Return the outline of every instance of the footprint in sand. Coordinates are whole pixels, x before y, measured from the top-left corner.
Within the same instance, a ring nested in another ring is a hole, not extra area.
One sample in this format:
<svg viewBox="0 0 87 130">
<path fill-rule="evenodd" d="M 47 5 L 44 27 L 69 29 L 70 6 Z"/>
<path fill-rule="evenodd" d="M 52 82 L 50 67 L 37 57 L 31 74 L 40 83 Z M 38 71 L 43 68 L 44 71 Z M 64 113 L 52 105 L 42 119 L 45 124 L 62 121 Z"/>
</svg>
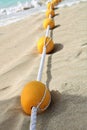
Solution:
<svg viewBox="0 0 87 130">
<path fill-rule="evenodd" d="M 85 43 L 80 46 L 87 46 L 87 43 Z"/>
</svg>

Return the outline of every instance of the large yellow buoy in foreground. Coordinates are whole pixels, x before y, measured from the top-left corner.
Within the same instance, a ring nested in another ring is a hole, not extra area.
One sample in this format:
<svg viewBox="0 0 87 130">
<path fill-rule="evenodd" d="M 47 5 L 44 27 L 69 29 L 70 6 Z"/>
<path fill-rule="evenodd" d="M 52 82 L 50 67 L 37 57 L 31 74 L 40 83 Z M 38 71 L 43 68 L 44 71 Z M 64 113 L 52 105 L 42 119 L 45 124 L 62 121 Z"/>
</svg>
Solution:
<svg viewBox="0 0 87 130">
<path fill-rule="evenodd" d="M 46 49 L 46 53 L 50 53 L 54 48 L 54 44 L 51 38 L 50 37 L 46 37 L 44 36 L 40 38 L 37 43 L 37 48 L 39 53 L 42 53 L 43 52 L 43 48 L 44 44 L 47 44 Z"/>
<path fill-rule="evenodd" d="M 55 16 L 55 14 L 54 10 L 50 9 L 49 8 L 46 12 L 46 17 L 50 17 L 48 16 L 51 15 L 51 17 Z"/>
<path fill-rule="evenodd" d="M 55 23 L 54 20 L 53 20 L 50 18 L 46 18 L 45 20 L 44 18 L 43 25 L 44 29 L 47 29 L 48 24 L 50 26 L 50 30 L 51 29 L 55 27 Z"/>
<path fill-rule="evenodd" d="M 46 92 L 45 97 L 41 104 L 39 108 L 40 108 L 40 111 L 44 111 L 49 105 L 51 100 L 51 96 L 49 91 L 44 84 L 38 81 L 32 81 L 28 83 L 27 83 L 22 91 L 21 96 L 21 104 L 23 109 L 25 113 L 30 115 L 31 113 L 32 106 L 33 107 L 37 107 L 37 106 L 41 101 L 43 97 L 45 92 Z"/>
</svg>

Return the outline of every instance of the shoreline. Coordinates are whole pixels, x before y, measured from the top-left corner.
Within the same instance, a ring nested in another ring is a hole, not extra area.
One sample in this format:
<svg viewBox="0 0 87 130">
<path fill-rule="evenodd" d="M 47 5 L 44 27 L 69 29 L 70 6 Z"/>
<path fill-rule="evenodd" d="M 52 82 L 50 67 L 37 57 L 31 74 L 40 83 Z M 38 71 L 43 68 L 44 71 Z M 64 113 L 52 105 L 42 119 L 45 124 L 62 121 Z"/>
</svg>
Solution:
<svg viewBox="0 0 87 130">
<path fill-rule="evenodd" d="M 42 6 L 38 7 L 34 8 L 36 7 L 31 7 L 31 8 L 26 10 L 27 6 L 26 8 L 22 7 L 25 8 L 23 10 L 12 13 L 12 10 L 10 14 L 9 10 L 8 13 L 9 11 L 8 15 L 1 15 L 0 26 L 0 27 L 7 26 L 8 25 L 22 20 L 25 19 L 30 16 L 39 14 L 40 12 L 44 13 L 43 12 L 45 13 L 46 7 L 46 5 L 42 4 Z M 87 2 L 87 1 L 81 1 L 78 3 L 79 2 L 75 3 L 64 3 L 62 2 L 56 7 L 61 9 L 62 8 L 67 8 L 68 7 L 69 8 L 75 5 L 78 5 L 79 3 L 83 3 Z"/>
</svg>

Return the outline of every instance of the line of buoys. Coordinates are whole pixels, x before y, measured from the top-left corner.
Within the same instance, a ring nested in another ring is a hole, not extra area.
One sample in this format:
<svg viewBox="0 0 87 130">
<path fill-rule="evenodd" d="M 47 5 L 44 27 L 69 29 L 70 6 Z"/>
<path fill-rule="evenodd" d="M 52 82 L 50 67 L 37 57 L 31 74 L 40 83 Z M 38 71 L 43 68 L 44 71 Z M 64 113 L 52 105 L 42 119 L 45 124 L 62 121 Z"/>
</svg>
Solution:
<svg viewBox="0 0 87 130">
<path fill-rule="evenodd" d="M 37 45 L 38 52 L 42 54 L 40 65 L 37 77 L 37 80 L 32 81 L 26 84 L 22 91 L 21 96 L 21 104 L 23 109 L 25 113 L 31 115 L 30 130 L 36 130 L 36 126 L 37 112 L 41 112 L 43 111 L 49 106 L 51 99 L 50 91 L 49 90 L 46 86 L 46 85 L 41 82 L 42 73 L 44 61 L 45 60 L 45 56 L 46 54 L 51 52 L 54 48 L 54 43 L 52 39 L 49 35 L 49 30 L 54 28 L 55 27 L 55 23 L 53 19 L 51 18 L 55 16 L 55 13 L 53 9 L 54 9 L 54 6 L 58 4 L 61 0 L 53 0 L 50 2 L 48 2 L 47 6 L 46 17 L 47 17 L 43 22 L 43 28 L 46 29 L 46 35 L 42 37 L 38 40 Z"/>
</svg>

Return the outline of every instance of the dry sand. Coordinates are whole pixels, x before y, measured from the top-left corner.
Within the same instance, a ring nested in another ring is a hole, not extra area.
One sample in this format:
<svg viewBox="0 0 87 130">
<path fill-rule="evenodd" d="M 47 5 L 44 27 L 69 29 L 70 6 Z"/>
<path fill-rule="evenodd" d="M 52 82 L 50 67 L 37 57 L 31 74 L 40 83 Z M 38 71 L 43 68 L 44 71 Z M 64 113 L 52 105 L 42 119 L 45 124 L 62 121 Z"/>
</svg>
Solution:
<svg viewBox="0 0 87 130">
<path fill-rule="evenodd" d="M 57 25 L 55 29 L 51 32 L 51 36 L 52 36 L 55 43 L 55 50 L 50 54 L 46 56 L 42 81 L 44 83 L 48 86 L 51 92 L 52 97 L 52 101 L 50 106 L 45 112 L 38 116 L 37 121 L 37 130 L 87 130 L 87 2 L 84 3 L 81 3 L 77 5 L 73 5 L 72 7 L 68 7 L 55 10 L 57 15 L 54 17 L 56 25 Z M 41 55 L 37 51 L 36 45 L 37 41 L 41 36 L 45 35 L 45 30 L 43 30 L 42 23 L 45 17 L 44 13 L 40 13 L 40 14 L 27 17 L 27 18 L 16 23 L 8 25 L 4 27 L 0 27 L 0 130 L 29 130 L 30 117 L 25 114 L 22 110 L 20 103 L 20 97 L 21 91 L 26 83 L 32 80 L 36 79 L 40 61 Z"/>
</svg>

